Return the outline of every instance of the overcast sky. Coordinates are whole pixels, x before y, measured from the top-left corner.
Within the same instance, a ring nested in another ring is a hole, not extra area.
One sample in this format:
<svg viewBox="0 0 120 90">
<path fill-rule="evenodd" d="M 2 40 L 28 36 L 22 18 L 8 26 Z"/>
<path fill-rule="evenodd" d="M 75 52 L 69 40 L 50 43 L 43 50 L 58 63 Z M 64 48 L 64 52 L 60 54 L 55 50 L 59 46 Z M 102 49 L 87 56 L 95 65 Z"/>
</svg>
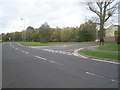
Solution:
<svg viewBox="0 0 120 90">
<path fill-rule="evenodd" d="M 86 6 L 81 1 L 83 0 L 0 0 L 0 33 L 5 33 L 9 32 L 20 31 L 23 29 L 24 29 L 24 20 L 25 22 L 25 27 L 32 26 L 35 28 L 41 27 L 39 26 L 45 22 L 47 22 L 50 26 L 51 27 L 57 27 L 57 26 L 61 28 L 66 27 L 72 27 L 81 26 L 79 25 L 83 23 L 88 19 L 86 18 L 94 17 L 95 15 L 95 14 L 88 10 Z M 113 22 L 115 23 L 118 21 L 116 16 Z M 20 19 L 22 18 L 23 20 Z"/>
</svg>

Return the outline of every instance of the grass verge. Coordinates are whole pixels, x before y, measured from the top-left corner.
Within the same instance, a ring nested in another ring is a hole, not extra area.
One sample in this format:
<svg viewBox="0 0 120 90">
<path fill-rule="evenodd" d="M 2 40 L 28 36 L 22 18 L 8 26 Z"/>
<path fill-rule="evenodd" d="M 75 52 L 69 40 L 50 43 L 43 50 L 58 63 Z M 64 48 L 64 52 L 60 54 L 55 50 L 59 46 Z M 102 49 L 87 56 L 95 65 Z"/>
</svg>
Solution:
<svg viewBox="0 0 120 90">
<path fill-rule="evenodd" d="M 17 42 L 21 44 L 21 45 L 28 46 L 51 46 L 48 44 L 46 44 L 38 42 Z"/>
<path fill-rule="evenodd" d="M 105 45 L 107 46 L 103 46 L 97 47 L 97 49 L 102 50 L 115 51 L 120 51 L 119 46 L 120 48 L 120 45 Z"/>
<path fill-rule="evenodd" d="M 80 51 L 80 53 L 82 53 L 86 55 L 94 56 L 104 58 L 113 59 L 120 60 L 120 58 L 118 58 L 118 53 L 112 53 L 104 52 L 92 51 Z"/>
<path fill-rule="evenodd" d="M 90 44 L 94 44 L 96 42 L 49 42 L 45 43 L 37 42 L 16 42 L 19 43 L 22 45 L 29 46 L 52 46 L 56 44 L 76 44 L 83 43 Z"/>
</svg>

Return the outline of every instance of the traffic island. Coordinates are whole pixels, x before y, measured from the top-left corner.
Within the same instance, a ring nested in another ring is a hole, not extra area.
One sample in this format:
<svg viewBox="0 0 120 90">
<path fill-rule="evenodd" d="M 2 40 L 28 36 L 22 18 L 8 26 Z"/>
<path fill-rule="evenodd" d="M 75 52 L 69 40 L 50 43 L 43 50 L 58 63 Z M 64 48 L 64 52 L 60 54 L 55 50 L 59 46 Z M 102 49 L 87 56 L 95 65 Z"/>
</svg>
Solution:
<svg viewBox="0 0 120 90">
<path fill-rule="evenodd" d="M 79 56 L 83 58 L 86 58 L 98 60 L 109 62 L 109 61 L 115 63 L 113 62 L 117 63 L 120 63 L 120 58 L 118 57 L 120 53 L 118 52 L 120 51 L 114 51 L 100 50 L 96 49 L 99 47 L 97 46 L 93 46 L 91 47 L 86 47 L 78 49 L 74 52 L 77 56 Z"/>
</svg>

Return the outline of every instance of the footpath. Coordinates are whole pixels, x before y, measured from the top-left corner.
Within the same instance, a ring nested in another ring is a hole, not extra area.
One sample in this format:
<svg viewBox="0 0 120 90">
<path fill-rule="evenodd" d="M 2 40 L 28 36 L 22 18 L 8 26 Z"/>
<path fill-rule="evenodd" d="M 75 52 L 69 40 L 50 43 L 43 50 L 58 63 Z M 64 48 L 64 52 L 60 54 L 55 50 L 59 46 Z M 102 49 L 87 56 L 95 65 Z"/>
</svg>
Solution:
<svg viewBox="0 0 120 90">
<path fill-rule="evenodd" d="M 120 53 L 120 51 L 113 51 L 103 50 L 99 50 L 95 48 L 99 46 L 91 46 L 93 47 L 88 47 L 84 48 L 84 50 L 97 51 L 101 52 L 105 52 L 116 53 Z"/>
</svg>

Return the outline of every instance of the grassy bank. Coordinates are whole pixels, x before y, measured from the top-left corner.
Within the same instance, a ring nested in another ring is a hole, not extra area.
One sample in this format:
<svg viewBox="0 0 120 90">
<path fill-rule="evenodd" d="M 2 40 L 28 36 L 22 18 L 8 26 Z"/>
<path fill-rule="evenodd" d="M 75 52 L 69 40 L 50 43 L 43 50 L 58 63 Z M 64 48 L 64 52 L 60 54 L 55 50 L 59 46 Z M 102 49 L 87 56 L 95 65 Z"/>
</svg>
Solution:
<svg viewBox="0 0 120 90">
<path fill-rule="evenodd" d="M 120 58 L 118 58 L 118 53 L 113 53 L 103 52 L 91 51 L 80 51 L 80 53 L 82 53 L 86 55 L 94 56 L 104 58 L 113 59 L 120 60 Z"/>
<path fill-rule="evenodd" d="M 97 47 L 97 49 L 102 50 L 115 51 L 120 51 L 119 47 L 120 49 L 120 45 L 105 45 L 107 46 L 103 46 Z"/>
</svg>

